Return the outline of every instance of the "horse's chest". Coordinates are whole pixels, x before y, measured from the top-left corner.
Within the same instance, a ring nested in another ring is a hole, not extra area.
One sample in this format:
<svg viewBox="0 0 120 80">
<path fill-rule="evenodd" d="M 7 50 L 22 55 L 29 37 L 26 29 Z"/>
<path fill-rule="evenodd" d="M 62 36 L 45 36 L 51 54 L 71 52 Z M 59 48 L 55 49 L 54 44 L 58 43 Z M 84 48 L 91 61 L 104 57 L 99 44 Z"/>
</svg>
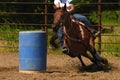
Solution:
<svg viewBox="0 0 120 80">
<path fill-rule="evenodd" d="M 76 54 L 77 56 L 78 53 L 82 53 L 86 51 L 86 47 L 80 42 L 74 41 L 67 39 L 66 41 L 69 48 L 71 52 Z"/>
</svg>

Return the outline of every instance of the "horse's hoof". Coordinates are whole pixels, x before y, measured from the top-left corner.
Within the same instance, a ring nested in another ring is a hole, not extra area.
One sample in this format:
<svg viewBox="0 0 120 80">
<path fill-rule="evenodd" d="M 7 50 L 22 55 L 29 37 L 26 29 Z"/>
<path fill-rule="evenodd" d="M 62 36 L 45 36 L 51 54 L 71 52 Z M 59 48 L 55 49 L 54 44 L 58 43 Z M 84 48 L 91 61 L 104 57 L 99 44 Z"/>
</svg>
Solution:
<svg viewBox="0 0 120 80">
<path fill-rule="evenodd" d="M 108 64 L 108 60 L 104 58 L 100 61 L 104 64 L 107 65 Z"/>
<path fill-rule="evenodd" d="M 79 70 L 82 72 L 84 72 L 88 70 L 86 66 L 82 66 Z"/>
<path fill-rule="evenodd" d="M 102 65 L 101 67 L 97 67 L 97 68 L 99 71 L 104 70 L 104 67 Z"/>
<path fill-rule="evenodd" d="M 99 62 L 96 62 L 96 67 L 97 65 L 98 70 L 102 70 L 103 68 L 103 64 L 102 66 L 101 62 L 97 61 Z"/>
<path fill-rule="evenodd" d="M 62 50 L 63 53 L 67 53 L 68 54 L 69 53 L 69 49 L 67 47 L 63 47 Z"/>
<path fill-rule="evenodd" d="M 90 60 L 95 64 L 98 62 L 93 58 L 93 59 Z"/>
</svg>

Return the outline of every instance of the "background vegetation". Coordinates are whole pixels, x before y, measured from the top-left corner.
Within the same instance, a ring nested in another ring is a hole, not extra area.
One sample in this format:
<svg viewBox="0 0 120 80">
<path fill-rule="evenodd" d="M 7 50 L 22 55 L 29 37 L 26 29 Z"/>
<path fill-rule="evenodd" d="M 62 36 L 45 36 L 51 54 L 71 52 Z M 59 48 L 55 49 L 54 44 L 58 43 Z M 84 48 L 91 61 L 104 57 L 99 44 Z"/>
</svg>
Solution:
<svg viewBox="0 0 120 80">
<path fill-rule="evenodd" d="M 41 14 L 45 12 L 45 6 L 42 4 L 0 4 L 0 24 L 0 52 L 17 52 L 18 50 L 18 33 L 19 31 L 28 30 L 43 30 L 43 29 L 44 26 L 35 25 L 37 26 L 23 25 L 16 25 L 16 23 L 19 24 L 44 24 L 44 14 Z M 103 4 L 101 5 L 102 21 L 102 26 L 103 28 L 107 26 L 109 28 L 104 28 L 102 34 L 107 35 L 105 34 L 118 35 L 120 34 L 120 4 L 116 4 L 117 3 L 120 3 L 120 0 L 109 0 L 111 1 L 106 0 L 102 0 L 102 3 L 115 3 L 115 4 Z M 76 12 L 87 16 L 91 21 L 94 25 L 94 23 L 98 23 L 98 5 L 96 4 L 90 4 L 93 3 L 98 3 L 98 0 L 75 0 L 75 2 Z M 120 37 L 116 36 L 115 35 L 114 40 L 112 36 L 104 36 L 102 37 L 102 41 L 103 43 L 106 42 L 111 43 L 120 42 Z M 106 44 L 102 44 L 102 49 L 111 50 L 120 50 L 120 46 L 115 44 Z M 46 1 L 44 0 L 7 0 L 0 0 L 0 2 L 34 2 L 43 3 Z M 52 51 L 53 51 L 50 45 L 49 44 L 49 39 L 52 34 L 52 31 L 51 26 L 48 26 L 48 51 L 49 53 L 53 53 Z M 48 5 L 48 13 L 54 13 L 53 4 L 49 4 L 51 5 Z M 52 15 L 49 15 L 48 18 L 48 23 L 51 24 L 53 19 Z M 10 14 L 13 13 L 13 12 L 17 13 L 21 13 L 25 12 L 26 13 L 38 13 L 40 14 Z M 115 51 L 114 55 L 120 56 L 120 53 L 116 52 Z M 60 53 L 60 50 L 53 50 L 55 51 L 54 53 Z M 49 3 L 53 3 L 53 0 L 48 0 Z M 107 52 L 112 54 L 114 53 L 112 52 Z M 5 14 L 7 13 L 5 12 L 11 13 L 9 14 Z M 10 25 L 11 22 L 14 25 Z M 97 38 L 96 41 L 97 43 Z M 5 13 L 3 13 L 4 11 Z M 104 26 L 105 24 L 106 26 Z"/>
</svg>

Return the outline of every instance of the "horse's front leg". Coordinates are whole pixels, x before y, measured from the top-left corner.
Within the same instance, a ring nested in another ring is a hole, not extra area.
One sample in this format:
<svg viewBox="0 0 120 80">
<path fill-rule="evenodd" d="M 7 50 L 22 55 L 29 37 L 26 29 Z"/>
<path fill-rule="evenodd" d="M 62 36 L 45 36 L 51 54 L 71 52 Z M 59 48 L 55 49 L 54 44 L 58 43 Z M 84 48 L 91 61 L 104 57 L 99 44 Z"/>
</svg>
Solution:
<svg viewBox="0 0 120 80">
<path fill-rule="evenodd" d="M 58 48 L 59 47 L 58 44 L 55 43 L 55 41 L 56 41 L 58 37 L 56 32 L 54 32 L 54 33 L 50 39 L 50 43 L 54 48 Z"/>
<path fill-rule="evenodd" d="M 86 53 L 84 53 L 81 55 L 87 58 L 92 62 L 95 63 L 95 59 L 91 56 L 85 52 Z"/>
<path fill-rule="evenodd" d="M 79 56 L 78 57 L 81 62 L 83 68 L 84 67 L 85 69 L 86 66 L 82 59 L 81 55 Z"/>
<path fill-rule="evenodd" d="M 90 55 L 86 54 L 88 53 L 83 53 L 82 55 L 78 56 L 78 57 L 81 62 L 83 69 L 81 70 L 87 70 L 85 63 L 83 61 L 81 56 L 83 56 L 87 58 L 94 63 L 95 63 L 94 57 L 93 59 Z"/>
</svg>

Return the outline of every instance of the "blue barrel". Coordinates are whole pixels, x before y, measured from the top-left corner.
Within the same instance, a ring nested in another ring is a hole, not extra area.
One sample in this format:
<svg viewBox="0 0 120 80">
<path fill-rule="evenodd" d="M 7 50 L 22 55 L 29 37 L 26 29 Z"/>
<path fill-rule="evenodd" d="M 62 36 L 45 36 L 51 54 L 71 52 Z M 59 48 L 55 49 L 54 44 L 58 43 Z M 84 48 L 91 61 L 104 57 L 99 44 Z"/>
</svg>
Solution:
<svg viewBox="0 0 120 80">
<path fill-rule="evenodd" d="M 19 70 L 22 71 L 45 71 L 46 69 L 46 61 L 47 45 L 46 32 L 42 31 L 23 31 L 19 32 Z"/>
</svg>

